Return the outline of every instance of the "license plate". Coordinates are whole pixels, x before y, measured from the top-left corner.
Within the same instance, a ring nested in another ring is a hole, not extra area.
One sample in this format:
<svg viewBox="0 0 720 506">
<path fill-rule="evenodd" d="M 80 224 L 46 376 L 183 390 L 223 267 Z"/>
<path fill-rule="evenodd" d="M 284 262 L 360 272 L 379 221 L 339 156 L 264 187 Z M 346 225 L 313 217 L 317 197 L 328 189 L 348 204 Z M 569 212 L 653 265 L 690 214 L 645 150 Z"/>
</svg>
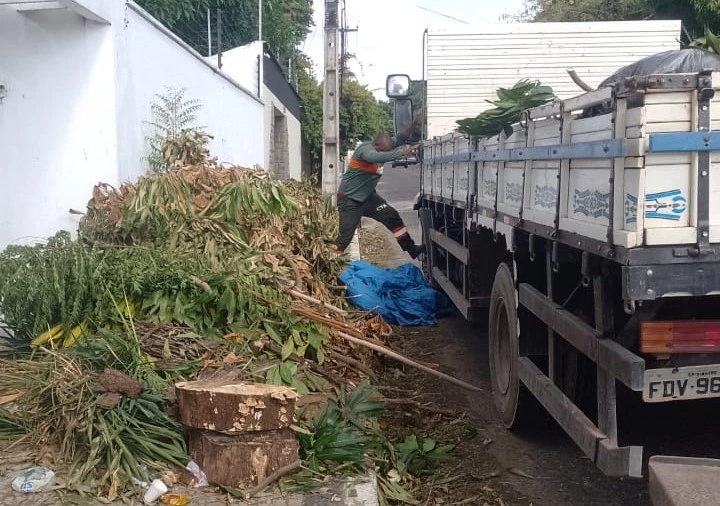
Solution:
<svg viewBox="0 0 720 506">
<path fill-rule="evenodd" d="M 643 400 L 647 403 L 720 397 L 720 364 L 702 366 L 692 366 L 673 368 L 653 369 L 645 370 L 644 377 Z"/>
</svg>

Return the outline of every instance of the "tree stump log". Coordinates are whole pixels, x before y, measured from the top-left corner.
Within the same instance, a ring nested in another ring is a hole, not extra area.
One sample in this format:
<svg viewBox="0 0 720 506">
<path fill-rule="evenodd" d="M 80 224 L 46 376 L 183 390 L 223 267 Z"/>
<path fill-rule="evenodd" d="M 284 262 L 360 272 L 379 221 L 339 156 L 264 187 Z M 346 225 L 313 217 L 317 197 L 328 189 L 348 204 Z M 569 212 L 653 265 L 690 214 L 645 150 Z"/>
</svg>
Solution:
<svg viewBox="0 0 720 506">
<path fill-rule="evenodd" d="M 198 381 L 179 383 L 175 386 L 181 422 L 191 428 L 208 430 L 233 434 L 245 432 L 277 430 L 288 427 L 293 422 L 297 393 L 291 388 L 262 384 L 229 383 L 215 380 Z"/>
<path fill-rule="evenodd" d="M 299 445 L 292 430 L 288 428 L 278 430 L 248 433 L 231 436 L 214 432 L 194 429 L 190 431 L 189 454 L 205 473 L 209 482 L 217 485 L 243 489 L 247 489 L 257 485 L 268 476 L 280 468 L 292 464 L 298 460 Z"/>
</svg>

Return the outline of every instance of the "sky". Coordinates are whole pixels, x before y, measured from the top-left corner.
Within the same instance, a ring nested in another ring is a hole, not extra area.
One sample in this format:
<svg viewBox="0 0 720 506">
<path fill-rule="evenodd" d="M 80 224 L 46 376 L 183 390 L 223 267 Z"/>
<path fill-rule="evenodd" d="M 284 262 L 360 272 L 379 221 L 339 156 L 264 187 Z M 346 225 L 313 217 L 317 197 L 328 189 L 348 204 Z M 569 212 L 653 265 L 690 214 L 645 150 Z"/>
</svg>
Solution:
<svg viewBox="0 0 720 506">
<path fill-rule="evenodd" d="M 485 23 L 500 23 L 502 15 L 519 13 L 523 5 L 524 0 L 345 0 L 349 28 L 357 28 L 358 32 L 348 34 L 348 52 L 356 54 L 356 60 L 349 66 L 360 82 L 366 85 L 379 98 L 384 98 L 384 88 L 386 76 L 393 73 L 406 73 L 413 79 L 422 79 L 422 54 L 423 32 L 426 28 L 437 29 L 457 30 Z M 315 25 L 302 47 L 315 63 L 317 79 L 322 80 L 324 55 L 323 26 L 324 0 L 313 0 Z"/>
</svg>

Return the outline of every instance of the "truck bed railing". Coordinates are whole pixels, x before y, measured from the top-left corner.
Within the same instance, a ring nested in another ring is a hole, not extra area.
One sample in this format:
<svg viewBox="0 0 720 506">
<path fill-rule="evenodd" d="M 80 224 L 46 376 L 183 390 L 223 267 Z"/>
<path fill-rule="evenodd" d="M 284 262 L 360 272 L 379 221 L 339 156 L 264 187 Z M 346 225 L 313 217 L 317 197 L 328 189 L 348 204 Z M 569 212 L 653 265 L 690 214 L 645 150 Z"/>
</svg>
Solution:
<svg viewBox="0 0 720 506">
<path fill-rule="evenodd" d="M 647 263 L 648 258 L 671 258 L 675 264 L 720 255 L 720 198 L 711 199 L 711 190 L 720 193 L 720 161 L 710 154 L 720 149 L 720 118 L 720 100 L 715 99 L 714 81 L 720 90 L 720 77 L 712 73 L 646 76 L 631 79 L 615 88 L 608 87 L 527 111 L 511 135 L 475 141 L 456 133 L 426 141 L 422 163 L 422 194 L 430 200 L 469 210 L 471 224 L 492 229 L 496 233 L 509 233 L 509 227 L 519 226 L 561 242 L 576 244 L 624 264 Z"/>
</svg>

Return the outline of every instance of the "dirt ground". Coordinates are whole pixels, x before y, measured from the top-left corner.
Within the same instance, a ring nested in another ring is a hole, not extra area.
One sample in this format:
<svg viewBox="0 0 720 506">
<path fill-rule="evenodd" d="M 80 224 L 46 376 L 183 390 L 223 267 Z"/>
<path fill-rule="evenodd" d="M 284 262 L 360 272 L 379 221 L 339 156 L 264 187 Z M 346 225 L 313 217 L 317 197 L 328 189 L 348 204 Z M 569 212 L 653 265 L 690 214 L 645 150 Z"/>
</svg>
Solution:
<svg viewBox="0 0 720 506">
<path fill-rule="evenodd" d="M 494 441 L 487 436 L 486 422 L 467 415 L 466 393 L 460 388 L 416 370 L 389 360 L 383 360 L 384 370 L 379 383 L 381 392 L 388 398 L 397 400 L 387 403 L 387 414 L 383 425 L 387 434 L 399 441 L 408 434 L 432 438 L 440 444 L 457 444 L 450 461 L 431 471 L 426 477 L 417 480 L 413 491 L 420 504 L 523 506 L 537 504 L 515 492 L 506 480 L 508 473 L 530 477 L 518 469 L 507 469 L 486 450 Z M 432 342 L 442 341 L 443 331 L 438 327 L 394 327 L 390 342 L 394 349 L 412 358 L 432 363 L 436 357 Z M 390 267 L 410 259 L 397 251 L 384 230 L 370 224 L 359 231 L 361 259 L 382 267 Z"/>
<path fill-rule="evenodd" d="M 515 506 L 619 506 L 623 505 L 650 506 L 645 480 L 604 477 L 549 416 L 538 410 L 538 416 L 524 432 L 508 431 L 498 422 L 489 387 L 486 327 L 481 323 L 471 325 L 458 316 L 440 319 L 433 327 L 394 327 L 390 342 L 393 348 L 410 357 L 439 365 L 439 370 L 481 388 L 481 392 L 470 391 L 415 370 L 385 360 L 386 369 L 381 382 L 397 390 L 384 394 L 414 401 L 405 407 L 406 413 L 398 414 L 396 407 L 390 406 L 392 414 L 387 430 L 430 436 L 444 443 L 458 443 L 452 460 L 427 477 L 417 494 L 421 504 L 459 504 Z M 391 267 L 410 260 L 401 254 L 383 229 L 367 225 L 360 233 L 361 257 L 381 267 Z M 449 481 L 440 487 L 434 484 Z"/>
<path fill-rule="evenodd" d="M 508 475 L 522 476 L 526 479 L 534 479 L 520 469 L 506 468 L 488 451 L 488 447 L 495 443 L 488 431 L 486 422 L 467 412 L 465 394 L 453 385 L 428 377 L 425 373 L 387 363 L 387 368 L 381 382 L 391 386 L 380 388 L 387 397 L 395 396 L 413 403 L 398 405 L 388 404 L 388 416 L 386 420 L 386 432 L 401 438 L 403 434 L 412 433 L 422 437 L 429 437 L 441 444 L 456 444 L 451 460 L 433 471 L 418 484 L 416 495 L 421 504 L 455 504 L 525 506 L 538 504 L 518 493 L 507 483 Z M 396 327 L 392 340 L 393 347 L 409 356 L 431 362 L 434 355 L 425 344 L 433 340 L 431 334 L 436 328 L 425 328 L 418 330 Z"/>
</svg>

